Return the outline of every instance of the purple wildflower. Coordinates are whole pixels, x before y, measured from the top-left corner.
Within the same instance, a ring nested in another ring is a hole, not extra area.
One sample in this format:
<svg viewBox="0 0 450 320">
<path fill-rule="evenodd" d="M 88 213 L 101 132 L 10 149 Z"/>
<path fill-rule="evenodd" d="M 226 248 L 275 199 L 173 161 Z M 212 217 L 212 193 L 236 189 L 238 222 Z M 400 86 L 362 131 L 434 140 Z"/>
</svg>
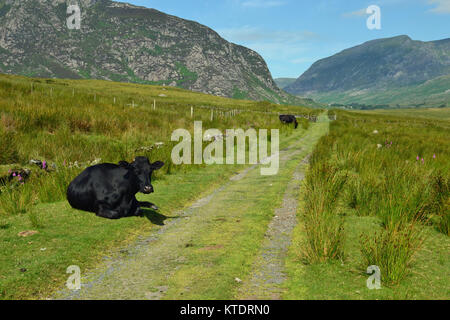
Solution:
<svg viewBox="0 0 450 320">
<path fill-rule="evenodd" d="M 435 153 L 433 156 L 433 159 L 436 159 L 437 158 Z"/>
<path fill-rule="evenodd" d="M 42 169 L 46 169 L 47 165 L 45 159 L 42 164 Z"/>
</svg>

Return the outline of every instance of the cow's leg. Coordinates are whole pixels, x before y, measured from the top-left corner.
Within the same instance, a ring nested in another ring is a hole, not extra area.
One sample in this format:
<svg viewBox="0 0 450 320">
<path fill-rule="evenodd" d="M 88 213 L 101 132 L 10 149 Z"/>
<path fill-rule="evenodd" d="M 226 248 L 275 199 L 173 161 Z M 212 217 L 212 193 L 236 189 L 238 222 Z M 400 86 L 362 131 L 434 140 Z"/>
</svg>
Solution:
<svg viewBox="0 0 450 320">
<path fill-rule="evenodd" d="M 141 204 L 135 199 L 134 199 L 131 211 L 130 212 L 132 216 L 139 216 L 137 217 L 143 216 L 143 213 L 141 209 Z"/>
<path fill-rule="evenodd" d="M 122 202 L 121 209 L 124 213 L 124 216 L 129 217 L 138 216 L 142 216 L 142 213 L 140 204 L 133 195 L 130 197 L 125 197 Z"/>
<path fill-rule="evenodd" d="M 159 210 L 159 207 L 154 204 L 150 202 L 139 202 L 139 205 L 142 207 L 146 208 L 150 208 L 154 210 Z"/>
<path fill-rule="evenodd" d="M 112 210 L 105 205 L 104 204 L 100 204 L 97 212 L 97 216 L 109 219 L 120 219 L 121 217 L 120 212 L 117 210 Z"/>
</svg>

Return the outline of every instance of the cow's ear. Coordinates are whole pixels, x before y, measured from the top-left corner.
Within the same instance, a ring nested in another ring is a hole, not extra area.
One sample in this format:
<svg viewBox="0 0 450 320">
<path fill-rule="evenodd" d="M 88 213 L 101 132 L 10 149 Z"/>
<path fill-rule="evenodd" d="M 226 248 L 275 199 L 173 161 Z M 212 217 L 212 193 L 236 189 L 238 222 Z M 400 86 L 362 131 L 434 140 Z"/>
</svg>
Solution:
<svg viewBox="0 0 450 320">
<path fill-rule="evenodd" d="M 163 167 L 164 166 L 164 162 L 158 161 L 157 161 L 153 163 L 152 162 L 151 166 L 153 170 L 157 170 Z"/>
</svg>

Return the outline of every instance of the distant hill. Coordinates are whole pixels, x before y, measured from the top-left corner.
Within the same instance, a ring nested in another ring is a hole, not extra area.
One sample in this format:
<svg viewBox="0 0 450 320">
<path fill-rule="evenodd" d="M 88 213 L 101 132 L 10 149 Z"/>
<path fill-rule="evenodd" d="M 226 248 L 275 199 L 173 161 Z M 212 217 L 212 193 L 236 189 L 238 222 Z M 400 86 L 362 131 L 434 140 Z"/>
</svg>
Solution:
<svg viewBox="0 0 450 320">
<path fill-rule="evenodd" d="M 292 84 L 285 87 L 286 91 L 293 94 L 311 97 L 323 103 L 340 103 L 344 104 L 355 103 L 373 105 L 404 106 L 450 106 L 450 39 L 426 42 L 412 40 L 407 35 L 370 41 L 358 46 L 343 51 L 333 56 L 318 61 Z"/>
<path fill-rule="evenodd" d="M 290 85 L 296 81 L 298 79 L 294 78 L 278 78 L 274 79 L 275 83 L 279 86 L 278 87 L 282 89 Z"/>
<path fill-rule="evenodd" d="M 66 25 L 67 13 L 67 0 L 0 0 L 0 72 L 5 73 L 37 77 L 101 79 L 125 82 L 174 86 L 220 96 L 258 100 L 267 100 L 277 103 L 305 104 L 310 102 L 288 94 L 279 89 L 272 78 L 265 61 L 258 53 L 242 46 L 233 44 L 223 39 L 214 30 L 195 22 L 186 20 L 151 9 L 107 0 L 79 0 L 82 16 L 80 30 L 69 30 Z"/>
</svg>

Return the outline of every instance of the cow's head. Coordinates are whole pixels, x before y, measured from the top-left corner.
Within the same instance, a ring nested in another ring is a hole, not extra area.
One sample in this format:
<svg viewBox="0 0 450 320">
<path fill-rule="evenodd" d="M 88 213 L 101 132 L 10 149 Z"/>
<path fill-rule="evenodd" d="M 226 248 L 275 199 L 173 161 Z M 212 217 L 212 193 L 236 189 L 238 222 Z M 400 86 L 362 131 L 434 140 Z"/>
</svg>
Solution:
<svg viewBox="0 0 450 320">
<path fill-rule="evenodd" d="M 130 166 L 138 178 L 139 182 L 139 190 L 141 193 L 148 194 L 155 192 L 151 183 L 151 176 L 154 170 L 157 170 L 163 167 L 164 163 L 160 161 L 155 162 L 150 164 L 148 157 L 136 157 L 134 161 L 130 165 Z"/>
</svg>

